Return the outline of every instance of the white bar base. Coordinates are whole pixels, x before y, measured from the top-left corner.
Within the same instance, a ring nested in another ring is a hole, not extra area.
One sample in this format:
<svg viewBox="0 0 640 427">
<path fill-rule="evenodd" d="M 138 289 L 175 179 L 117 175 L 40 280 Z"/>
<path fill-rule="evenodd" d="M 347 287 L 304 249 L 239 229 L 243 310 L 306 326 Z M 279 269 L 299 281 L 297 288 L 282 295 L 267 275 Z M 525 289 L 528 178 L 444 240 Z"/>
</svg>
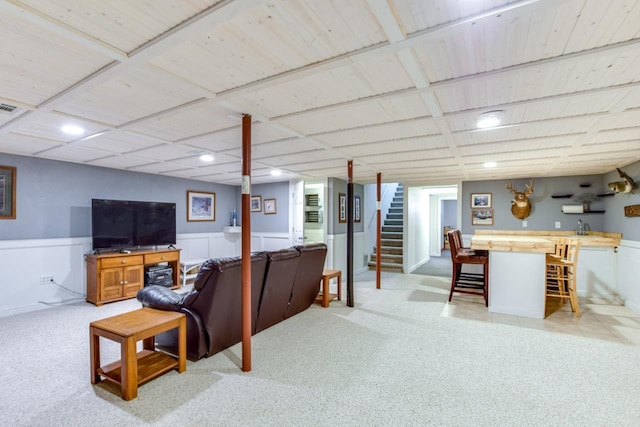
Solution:
<svg viewBox="0 0 640 427">
<path fill-rule="evenodd" d="M 543 319 L 545 314 L 545 283 L 546 253 L 507 252 L 489 251 L 489 312 Z"/>
</svg>

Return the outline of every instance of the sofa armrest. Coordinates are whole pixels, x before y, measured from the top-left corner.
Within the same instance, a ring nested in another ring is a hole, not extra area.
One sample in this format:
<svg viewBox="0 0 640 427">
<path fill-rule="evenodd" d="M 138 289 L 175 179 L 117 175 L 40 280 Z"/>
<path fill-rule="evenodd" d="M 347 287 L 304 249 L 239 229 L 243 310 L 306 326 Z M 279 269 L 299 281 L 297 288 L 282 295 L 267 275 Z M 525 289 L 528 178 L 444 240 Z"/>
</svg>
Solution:
<svg viewBox="0 0 640 427">
<path fill-rule="evenodd" d="M 165 287 L 157 285 L 151 285 L 144 288 L 137 292 L 136 299 L 144 306 L 169 311 L 180 311 L 182 304 L 183 297 L 179 294 Z"/>
</svg>

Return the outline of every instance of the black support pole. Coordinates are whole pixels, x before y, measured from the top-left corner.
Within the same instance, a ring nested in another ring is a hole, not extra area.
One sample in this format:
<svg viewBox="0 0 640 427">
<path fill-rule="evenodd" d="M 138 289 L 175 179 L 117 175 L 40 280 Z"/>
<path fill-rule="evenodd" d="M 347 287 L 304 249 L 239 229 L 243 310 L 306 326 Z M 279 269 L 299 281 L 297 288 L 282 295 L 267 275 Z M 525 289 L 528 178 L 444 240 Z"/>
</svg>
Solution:
<svg viewBox="0 0 640 427">
<path fill-rule="evenodd" d="M 354 307 L 353 282 L 353 237 L 354 233 L 353 214 L 353 163 L 350 159 L 348 162 L 348 173 L 347 196 L 347 273 L 347 306 Z"/>
</svg>

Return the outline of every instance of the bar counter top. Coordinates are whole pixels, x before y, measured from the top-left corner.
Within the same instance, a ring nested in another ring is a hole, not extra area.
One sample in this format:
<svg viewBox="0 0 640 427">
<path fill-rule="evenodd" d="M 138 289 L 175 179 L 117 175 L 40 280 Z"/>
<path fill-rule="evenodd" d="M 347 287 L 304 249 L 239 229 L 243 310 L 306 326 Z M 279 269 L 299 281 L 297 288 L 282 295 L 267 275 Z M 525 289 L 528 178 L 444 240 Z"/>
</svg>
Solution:
<svg viewBox="0 0 640 427">
<path fill-rule="evenodd" d="M 471 239 L 471 249 L 519 252 L 528 252 L 551 253 L 555 252 L 555 243 L 557 238 L 561 236 L 578 239 L 581 241 L 582 246 L 595 247 L 614 247 L 619 245 L 622 236 L 621 233 L 609 233 L 594 231 L 587 232 L 587 235 L 576 235 L 575 232 L 567 231 L 531 231 L 509 230 L 477 230 Z"/>
</svg>

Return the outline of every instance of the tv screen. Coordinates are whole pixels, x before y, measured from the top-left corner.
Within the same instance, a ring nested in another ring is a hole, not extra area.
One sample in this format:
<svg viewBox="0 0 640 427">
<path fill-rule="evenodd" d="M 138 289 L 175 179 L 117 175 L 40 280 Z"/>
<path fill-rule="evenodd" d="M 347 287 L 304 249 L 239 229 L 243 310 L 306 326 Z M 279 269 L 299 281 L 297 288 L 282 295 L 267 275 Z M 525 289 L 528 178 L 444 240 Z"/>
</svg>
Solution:
<svg viewBox="0 0 640 427">
<path fill-rule="evenodd" d="M 92 199 L 92 243 L 93 249 L 123 248 L 132 248 L 148 246 L 176 244 L 176 203 L 171 203 Z"/>
</svg>

